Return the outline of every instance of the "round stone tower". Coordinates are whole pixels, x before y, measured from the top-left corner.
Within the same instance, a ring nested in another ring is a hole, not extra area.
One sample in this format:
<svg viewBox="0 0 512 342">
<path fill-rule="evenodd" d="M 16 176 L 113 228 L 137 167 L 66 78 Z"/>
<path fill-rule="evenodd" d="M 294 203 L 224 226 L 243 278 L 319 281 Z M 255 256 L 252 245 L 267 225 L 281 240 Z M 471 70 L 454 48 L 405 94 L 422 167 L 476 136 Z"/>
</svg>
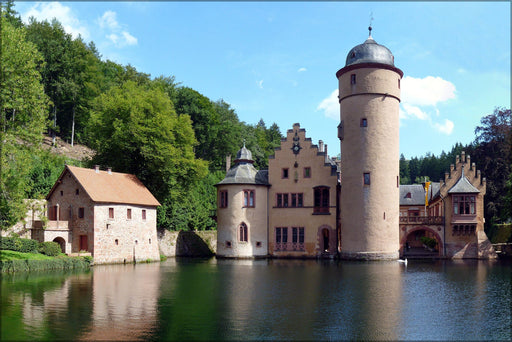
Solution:
<svg viewBox="0 0 512 342">
<path fill-rule="evenodd" d="M 252 153 L 244 145 L 238 152 L 233 167 L 229 168 L 224 179 L 216 185 L 218 194 L 217 217 L 217 257 L 232 258 L 249 258 L 266 256 L 268 252 L 267 223 L 268 211 L 267 207 L 268 187 L 268 170 L 258 170 L 253 166 Z"/>
<path fill-rule="evenodd" d="M 399 258 L 399 121 L 400 81 L 404 73 L 394 66 L 394 57 L 389 49 L 377 43 L 371 36 L 371 27 L 370 36 L 364 43 L 356 46 L 348 52 L 345 66 L 336 73 L 339 83 L 340 121 L 338 128 L 338 135 L 341 142 L 341 191 L 340 200 L 341 232 L 341 252 L 343 258 L 375 260 Z"/>
</svg>

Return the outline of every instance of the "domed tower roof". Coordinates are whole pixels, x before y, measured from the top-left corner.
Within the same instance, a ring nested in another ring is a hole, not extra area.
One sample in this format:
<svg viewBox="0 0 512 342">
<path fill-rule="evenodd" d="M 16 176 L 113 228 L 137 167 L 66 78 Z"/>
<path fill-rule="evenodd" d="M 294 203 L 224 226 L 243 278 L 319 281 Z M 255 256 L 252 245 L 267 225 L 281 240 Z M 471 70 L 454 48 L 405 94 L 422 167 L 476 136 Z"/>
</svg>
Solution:
<svg viewBox="0 0 512 342">
<path fill-rule="evenodd" d="M 398 68 L 394 66 L 394 57 L 390 50 L 386 47 L 377 43 L 371 35 L 372 28 L 369 27 L 370 34 L 369 35 L 365 42 L 354 47 L 350 50 L 346 58 L 346 65 L 336 73 L 336 77 L 338 78 L 346 72 L 362 67 L 375 67 L 387 69 L 395 71 L 402 77 L 404 73 Z"/>
<path fill-rule="evenodd" d="M 244 146 L 237 152 L 236 158 L 234 162 L 236 164 L 228 170 L 224 179 L 216 185 L 229 184 L 245 184 L 268 185 L 268 170 L 258 170 L 253 166 L 254 160 L 252 160 L 252 155 L 251 151 L 246 148 L 244 142 Z"/>
<path fill-rule="evenodd" d="M 360 44 L 351 49 L 348 54 L 346 60 L 346 66 L 362 63 L 376 63 L 388 65 L 394 67 L 394 57 L 390 50 L 386 47 L 377 43 L 371 36 L 362 44 Z"/>
<path fill-rule="evenodd" d="M 252 155 L 251 151 L 246 148 L 244 142 L 244 146 L 237 152 L 236 160 L 235 158 L 235 163 L 242 162 L 254 163 L 254 161 L 252 159 Z"/>
</svg>

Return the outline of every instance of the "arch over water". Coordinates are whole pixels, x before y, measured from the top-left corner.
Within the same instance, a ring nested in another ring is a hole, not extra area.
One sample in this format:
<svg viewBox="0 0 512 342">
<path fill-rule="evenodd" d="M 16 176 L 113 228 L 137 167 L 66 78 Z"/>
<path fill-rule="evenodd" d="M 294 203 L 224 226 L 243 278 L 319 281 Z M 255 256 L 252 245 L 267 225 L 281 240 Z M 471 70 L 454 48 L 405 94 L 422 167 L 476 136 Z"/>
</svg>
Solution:
<svg viewBox="0 0 512 342">
<path fill-rule="evenodd" d="M 421 226 L 412 229 L 405 235 L 401 238 L 400 245 L 401 254 L 404 255 L 409 252 L 411 252 L 411 249 L 414 248 L 418 249 L 422 248 L 423 243 L 419 242 L 417 238 L 413 240 L 411 237 L 414 236 L 419 237 L 423 236 L 427 236 L 427 232 L 434 237 L 437 242 L 437 252 L 431 252 L 430 255 L 442 256 L 443 246 L 444 246 L 444 242 L 438 232 L 431 228 L 426 226 Z M 408 252 L 406 246 L 411 247 Z"/>
</svg>

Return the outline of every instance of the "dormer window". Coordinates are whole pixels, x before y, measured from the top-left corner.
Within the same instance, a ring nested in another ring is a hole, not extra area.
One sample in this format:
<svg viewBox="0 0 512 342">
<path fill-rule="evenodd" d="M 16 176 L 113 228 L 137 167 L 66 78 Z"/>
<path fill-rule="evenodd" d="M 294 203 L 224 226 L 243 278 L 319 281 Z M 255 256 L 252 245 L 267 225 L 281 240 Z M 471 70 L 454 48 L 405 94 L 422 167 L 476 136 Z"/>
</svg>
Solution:
<svg viewBox="0 0 512 342">
<path fill-rule="evenodd" d="M 408 192 L 405 197 L 406 198 L 412 198 L 412 196 L 410 192 Z"/>
</svg>

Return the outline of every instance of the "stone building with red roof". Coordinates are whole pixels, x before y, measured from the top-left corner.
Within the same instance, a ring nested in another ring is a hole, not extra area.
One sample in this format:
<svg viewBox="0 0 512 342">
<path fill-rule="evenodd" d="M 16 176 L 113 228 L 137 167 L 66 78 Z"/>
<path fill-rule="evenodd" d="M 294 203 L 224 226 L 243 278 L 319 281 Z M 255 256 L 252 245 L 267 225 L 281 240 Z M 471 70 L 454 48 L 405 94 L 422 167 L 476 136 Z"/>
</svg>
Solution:
<svg viewBox="0 0 512 342">
<path fill-rule="evenodd" d="M 147 188 L 134 175 L 114 172 L 110 169 L 103 171 L 97 166 L 93 169 L 89 169 L 66 165 L 64 170 L 47 196 L 47 222 L 44 229 L 41 221 L 32 231 L 32 238 L 42 241 L 54 241 L 59 243 L 63 252 L 70 254 L 88 251 L 93 257 L 95 263 L 112 263 L 135 262 L 150 260 L 159 260 L 159 251 L 156 227 L 156 209 L 160 204 Z"/>
</svg>

